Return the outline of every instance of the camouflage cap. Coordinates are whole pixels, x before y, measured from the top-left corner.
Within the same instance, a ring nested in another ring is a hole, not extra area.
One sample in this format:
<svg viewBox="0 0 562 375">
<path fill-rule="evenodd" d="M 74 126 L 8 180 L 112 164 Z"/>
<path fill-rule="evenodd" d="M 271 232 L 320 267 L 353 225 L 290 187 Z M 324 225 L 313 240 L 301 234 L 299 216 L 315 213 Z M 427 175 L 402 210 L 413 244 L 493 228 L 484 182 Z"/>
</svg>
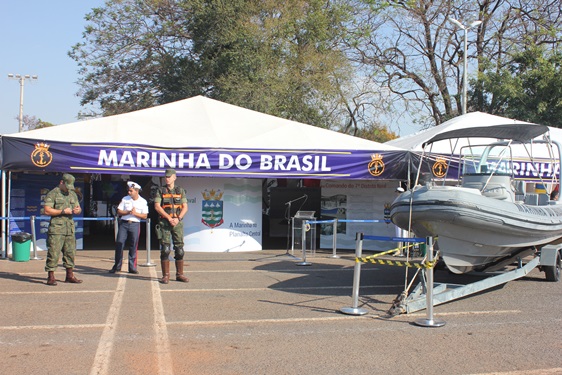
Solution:
<svg viewBox="0 0 562 375">
<path fill-rule="evenodd" d="M 74 186 L 75 178 L 73 175 L 65 173 L 62 177 L 63 182 L 68 190 L 74 190 L 75 188 Z"/>
<path fill-rule="evenodd" d="M 176 174 L 176 173 L 175 169 L 166 169 L 165 174 L 166 177 L 169 177 Z"/>
</svg>

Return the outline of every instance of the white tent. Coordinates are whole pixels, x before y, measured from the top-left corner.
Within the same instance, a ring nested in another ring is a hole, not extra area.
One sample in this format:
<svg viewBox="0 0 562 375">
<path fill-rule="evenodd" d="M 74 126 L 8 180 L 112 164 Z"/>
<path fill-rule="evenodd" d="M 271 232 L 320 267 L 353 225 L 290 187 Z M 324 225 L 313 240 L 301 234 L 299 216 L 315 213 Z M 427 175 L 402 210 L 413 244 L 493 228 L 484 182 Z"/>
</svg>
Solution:
<svg viewBox="0 0 562 375">
<path fill-rule="evenodd" d="M 423 144 L 437 135 L 446 132 L 465 128 L 482 127 L 497 125 L 524 124 L 532 125 L 532 123 L 511 119 L 479 112 L 474 112 L 456 117 L 438 126 L 390 141 L 384 144 L 390 145 L 412 151 L 419 154 L 423 151 Z M 535 161 L 544 164 L 544 168 L 548 170 L 559 156 L 557 148 L 552 149 L 542 144 L 536 144 L 532 146 L 515 145 L 511 148 L 515 156 L 528 160 L 529 155 L 532 155 Z M 498 139 L 476 138 L 470 138 L 468 139 L 446 139 L 437 141 L 428 146 L 425 151 L 435 154 L 440 154 L 446 156 L 454 154 L 459 155 L 462 146 L 470 145 L 486 145 Z M 525 180 L 529 182 L 540 181 L 533 169 L 528 166 L 525 169 L 520 166 L 521 174 L 518 179 Z M 549 136 L 552 140 L 562 144 L 562 129 L 549 127 Z M 452 173 L 452 178 L 456 178 L 456 174 Z"/>
<path fill-rule="evenodd" d="M 6 170 L 22 170 L 50 172 L 60 172 L 161 175 L 165 168 L 176 168 L 179 176 L 191 176 L 267 178 L 395 179 L 404 167 L 407 152 L 395 147 L 253 111 L 200 96 L 133 112 L 2 136 L 1 169 Z"/>
<path fill-rule="evenodd" d="M 296 122 L 235 106 L 201 96 L 128 113 L 66 124 L 19 133 L 5 135 L 4 137 L 55 140 L 62 142 L 95 143 L 119 143 L 171 148 L 182 147 L 290 149 L 324 150 L 330 149 L 365 150 L 400 150 L 395 147 Z"/>
<path fill-rule="evenodd" d="M 199 96 L 129 113 L 60 125 L 26 132 L 1 136 L 1 168 L 8 171 L 61 172 L 125 175 L 162 176 L 166 168 L 175 168 L 179 177 L 200 177 L 181 180 L 191 184 L 189 200 L 201 203 L 201 194 L 211 184 L 228 196 L 228 224 L 212 230 L 200 226 L 204 216 L 195 214 L 197 205 L 192 204 L 189 227 L 191 232 L 216 238 L 222 229 L 229 245 L 221 249 L 242 249 L 242 245 L 232 242 L 244 241 L 246 247 L 261 241 L 262 195 L 262 183 L 253 179 L 279 178 L 286 179 L 394 180 L 400 178 L 408 162 L 408 152 L 395 147 L 284 119 Z M 211 237 L 197 238 L 200 246 L 205 247 Z M 248 222 L 257 230 L 246 231 L 252 235 L 242 233 Z M 245 191 L 243 200 L 229 198 L 240 195 L 239 191 Z M 41 206 L 27 203 L 23 209 Z"/>
<path fill-rule="evenodd" d="M 386 142 L 385 145 L 392 146 L 407 150 L 416 151 L 423 151 L 422 145 L 427 141 L 436 135 L 444 132 L 463 128 L 488 126 L 497 125 L 520 124 L 529 124 L 529 123 L 493 115 L 481 112 L 473 112 L 456 117 L 438 126 L 396 139 Z M 451 152 L 453 146 L 455 150 L 467 143 L 482 143 L 482 140 L 471 140 L 461 144 L 451 144 L 449 140 L 435 142 L 431 148 L 431 152 L 447 154 Z"/>
</svg>

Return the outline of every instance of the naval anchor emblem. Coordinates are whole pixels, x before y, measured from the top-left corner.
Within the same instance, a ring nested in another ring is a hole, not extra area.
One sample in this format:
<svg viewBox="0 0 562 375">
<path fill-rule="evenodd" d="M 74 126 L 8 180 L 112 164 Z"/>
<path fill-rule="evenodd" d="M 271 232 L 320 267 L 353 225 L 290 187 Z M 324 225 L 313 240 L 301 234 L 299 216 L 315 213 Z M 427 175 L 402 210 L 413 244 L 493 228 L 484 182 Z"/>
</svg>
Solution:
<svg viewBox="0 0 562 375">
<path fill-rule="evenodd" d="M 432 172 L 435 177 L 442 178 L 446 176 L 447 176 L 447 171 L 448 167 L 447 164 L 447 160 L 446 160 L 442 158 L 437 158 L 437 160 L 431 169 Z"/>
<path fill-rule="evenodd" d="M 368 170 L 371 175 L 376 177 L 381 175 L 384 171 L 385 167 L 385 165 L 383 161 L 383 156 L 380 154 L 372 154 L 371 156 L 371 160 L 368 165 Z"/>
<path fill-rule="evenodd" d="M 31 154 L 31 160 L 34 165 L 38 167 L 43 168 L 49 165 L 52 161 L 52 154 L 49 150 L 50 145 L 42 142 L 36 144 L 34 150 Z"/>
<path fill-rule="evenodd" d="M 447 162 L 445 159 L 441 158 L 437 158 L 436 162 L 433 164 L 432 169 L 433 174 L 438 178 L 444 178 L 447 174 L 448 167 Z"/>
</svg>

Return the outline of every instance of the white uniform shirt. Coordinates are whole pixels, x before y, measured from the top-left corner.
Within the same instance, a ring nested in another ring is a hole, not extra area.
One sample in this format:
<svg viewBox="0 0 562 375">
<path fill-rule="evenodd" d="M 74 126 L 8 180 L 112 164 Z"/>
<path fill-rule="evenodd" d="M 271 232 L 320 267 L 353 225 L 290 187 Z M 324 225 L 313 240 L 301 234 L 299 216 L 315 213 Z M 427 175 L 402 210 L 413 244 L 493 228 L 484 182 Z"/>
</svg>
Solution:
<svg viewBox="0 0 562 375">
<path fill-rule="evenodd" d="M 143 197 L 139 196 L 137 200 L 133 200 L 130 196 L 125 196 L 121 201 L 118 207 L 119 210 L 130 211 L 134 208 L 137 213 L 142 214 L 148 214 L 148 206 L 147 202 Z M 140 222 L 140 219 L 132 214 L 128 214 L 121 217 L 122 220 L 129 221 L 133 221 Z"/>
</svg>

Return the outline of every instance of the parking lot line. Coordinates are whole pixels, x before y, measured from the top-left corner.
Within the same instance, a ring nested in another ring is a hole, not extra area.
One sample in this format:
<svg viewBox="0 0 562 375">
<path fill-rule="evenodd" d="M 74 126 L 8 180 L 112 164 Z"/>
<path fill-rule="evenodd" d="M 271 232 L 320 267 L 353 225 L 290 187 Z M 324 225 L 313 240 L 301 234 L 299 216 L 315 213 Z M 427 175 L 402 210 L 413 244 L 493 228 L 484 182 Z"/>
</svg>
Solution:
<svg viewBox="0 0 562 375">
<path fill-rule="evenodd" d="M 155 268 L 152 267 L 148 269 L 152 280 L 151 283 L 153 308 L 154 316 L 154 324 L 153 328 L 155 333 L 156 343 L 156 350 L 158 361 L 159 375 L 173 375 L 173 367 L 168 334 L 163 305 L 160 291 L 159 282 Z"/>
<path fill-rule="evenodd" d="M 127 278 L 120 275 L 117 285 L 111 306 L 110 306 L 104 329 L 101 336 L 92 367 L 90 371 L 90 375 L 104 375 L 108 373 L 108 368 L 113 347 L 118 316 L 120 311 L 123 299 Z"/>
</svg>

